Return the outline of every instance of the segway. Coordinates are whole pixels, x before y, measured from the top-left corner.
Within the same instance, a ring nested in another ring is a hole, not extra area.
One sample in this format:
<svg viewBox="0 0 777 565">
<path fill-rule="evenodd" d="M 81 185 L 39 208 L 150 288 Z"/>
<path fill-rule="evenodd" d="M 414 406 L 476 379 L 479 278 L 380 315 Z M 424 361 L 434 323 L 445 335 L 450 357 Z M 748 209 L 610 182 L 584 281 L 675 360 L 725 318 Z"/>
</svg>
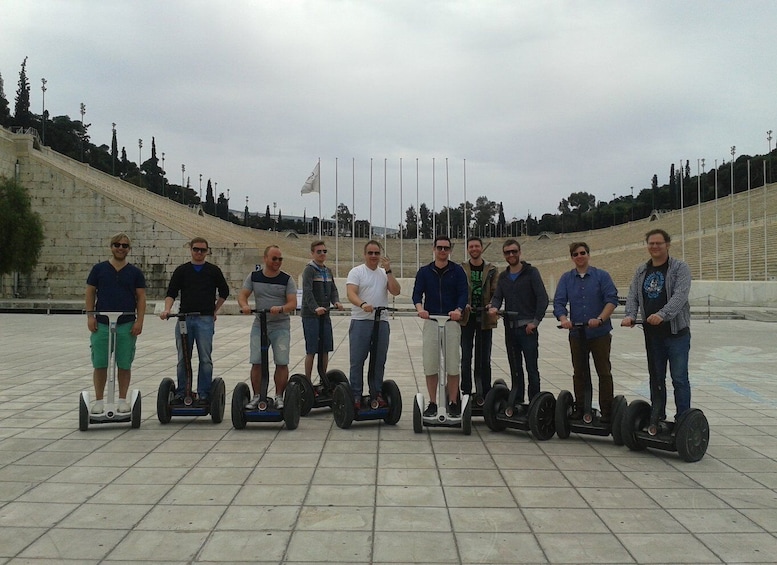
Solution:
<svg viewBox="0 0 777 565">
<path fill-rule="evenodd" d="M 89 424 L 123 423 L 130 422 L 133 429 L 139 428 L 141 423 L 141 397 L 139 389 L 132 389 L 130 403 L 131 411 L 126 413 L 118 413 L 115 399 L 116 391 L 117 368 L 115 352 L 117 327 L 118 318 L 123 315 L 134 315 L 136 312 L 112 312 L 90 311 L 86 314 L 107 316 L 109 323 L 108 364 L 107 393 L 104 398 L 104 411 L 99 414 L 91 414 L 90 410 L 91 404 L 91 391 L 81 391 L 79 402 L 79 431 L 87 431 Z"/>
<path fill-rule="evenodd" d="M 348 379 L 343 371 L 339 370 L 324 371 L 324 343 L 323 336 L 326 318 L 330 317 L 328 313 L 319 317 L 319 326 L 317 360 L 317 369 L 319 377 L 319 384 L 314 384 L 303 374 L 295 374 L 290 377 L 290 382 L 295 382 L 300 389 L 302 401 L 301 408 L 301 416 L 305 416 L 314 408 L 331 407 L 336 386 L 341 383 L 347 383 Z"/>
<path fill-rule="evenodd" d="M 527 404 L 518 402 L 518 374 L 511 374 L 511 389 L 500 383 L 496 383 L 486 396 L 483 410 L 484 420 L 491 431 L 501 432 L 508 428 L 531 432 L 536 439 L 542 441 L 551 439 L 555 433 L 555 418 L 556 400 L 552 393 L 545 391 L 540 392 Z M 506 343 L 508 358 L 512 360 L 510 367 L 520 368 L 521 360 L 514 348 L 512 341 L 508 336 Z M 513 312 L 500 311 L 499 314 L 507 319 Z M 506 332 L 510 329 L 506 325 Z"/>
<path fill-rule="evenodd" d="M 288 382 L 284 394 L 284 405 L 281 409 L 276 407 L 273 399 L 268 397 L 269 378 L 269 355 L 270 343 L 267 328 L 267 316 L 269 309 L 251 310 L 259 315 L 260 325 L 260 342 L 262 357 L 260 391 L 256 391 L 261 397 L 255 409 L 247 406 L 251 399 L 251 388 L 247 383 L 243 382 L 238 383 L 233 392 L 231 407 L 231 417 L 234 428 L 240 430 L 246 427 L 247 422 L 284 422 L 288 430 L 293 430 L 297 428 L 300 420 L 301 400 L 300 389 L 296 383 Z"/>
<path fill-rule="evenodd" d="M 400 420 L 402 409 L 402 400 L 400 391 L 395 381 L 388 379 L 384 380 L 381 386 L 381 393 L 384 403 L 375 397 L 362 396 L 358 409 L 354 402 L 354 396 L 350 384 L 347 379 L 335 386 L 331 407 L 336 425 L 342 429 L 348 429 L 354 421 L 383 420 L 386 424 L 394 425 Z M 381 317 L 381 312 L 392 309 L 387 307 L 375 307 L 374 312 L 374 319 L 370 342 L 370 349 L 367 379 L 368 387 L 375 377 Z"/>
<path fill-rule="evenodd" d="M 706 452 L 709 441 L 709 424 L 703 412 L 699 409 L 691 408 L 679 416 L 675 422 L 658 421 L 666 407 L 654 406 L 640 398 L 631 402 L 626 409 L 622 421 L 622 436 L 625 445 L 632 451 L 641 451 L 648 447 L 664 451 L 677 452 L 685 462 L 695 462 L 701 460 Z M 649 347 L 646 346 L 650 378 L 653 379 L 654 369 Z M 639 321 L 634 324 L 644 326 L 644 322 Z"/>
<path fill-rule="evenodd" d="M 168 319 L 178 318 L 177 322 L 181 341 L 181 345 L 186 377 L 185 392 L 181 403 L 177 403 L 175 399 L 177 385 L 175 381 L 169 377 L 162 380 L 158 388 L 157 403 L 157 415 L 161 424 L 166 424 L 170 422 L 172 417 L 193 417 L 210 415 L 213 423 L 217 424 L 222 422 L 225 409 L 225 382 L 219 377 L 213 379 L 209 398 L 201 402 L 192 390 L 193 380 L 193 373 L 191 356 L 188 341 L 188 331 L 186 322 L 187 316 L 198 316 L 200 313 L 180 313 L 168 315 Z"/>
<path fill-rule="evenodd" d="M 445 362 L 447 358 L 446 331 L 445 324 L 451 319 L 446 315 L 430 315 L 429 320 L 437 324 L 437 335 L 439 355 L 438 382 L 438 405 L 436 414 L 429 416 L 424 416 L 425 398 L 422 392 L 416 393 L 413 408 L 413 428 L 415 433 L 422 433 L 423 426 L 434 427 L 456 427 L 461 428 L 464 435 L 470 435 L 472 430 L 471 424 L 472 412 L 472 404 L 470 395 L 461 395 L 460 414 L 456 415 L 451 414 L 449 408 L 449 401 L 447 389 L 447 371 Z"/>
<path fill-rule="evenodd" d="M 475 333 L 474 347 L 476 352 L 474 356 L 474 368 L 472 372 L 472 376 L 475 387 L 475 393 L 471 395 L 470 402 L 472 406 L 472 417 L 483 417 L 483 409 L 485 402 L 484 384 L 482 378 L 483 369 L 485 364 L 490 362 L 490 358 L 483 354 L 482 330 L 478 329 Z M 471 313 L 486 315 L 488 310 L 485 306 L 471 309 Z M 501 378 L 497 378 L 493 384 L 501 384 L 506 386 L 506 382 Z M 480 359 L 480 364 L 476 363 Z"/>
<path fill-rule="evenodd" d="M 592 407 L 592 399 L 593 393 L 592 378 L 589 360 L 589 350 L 586 332 L 587 323 L 577 323 L 573 325 L 577 332 L 577 339 L 580 345 L 582 354 L 585 358 L 584 369 L 584 395 L 583 402 L 581 419 L 572 419 L 572 415 L 574 406 L 573 395 L 570 391 L 562 390 L 557 397 L 555 415 L 555 424 L 557 436 L 562 439 L 567 439 L 573 431 L 579 434 L 603 436 L 613 435 L 613 442 L 617 445 L 623 445 L 621 429 L 621 424 L 627 404 L 626 398 L 622 395 L 618 395 L 613 398 L 611 417 L 609 422 L 602 421 L 602 415 L 600 411 Z M 559 324 L 558 328 L 563 328 Z"/>
</svg>

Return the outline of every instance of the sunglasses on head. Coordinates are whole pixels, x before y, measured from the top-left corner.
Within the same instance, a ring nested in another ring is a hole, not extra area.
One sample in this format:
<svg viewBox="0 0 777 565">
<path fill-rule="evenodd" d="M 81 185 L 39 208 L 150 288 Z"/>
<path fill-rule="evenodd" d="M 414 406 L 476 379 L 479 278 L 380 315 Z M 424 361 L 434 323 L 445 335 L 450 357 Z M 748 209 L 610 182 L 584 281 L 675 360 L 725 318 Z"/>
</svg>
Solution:
<svg viewBox="0 0 777 565">
<path fill-rule="evenodd" d="M 121 248 L 126 249 L 130 248 L 130 244 L 126 243 L 124 243 L 114 242 L 113 244 L 112 242 L 112 247 L 117 248 Z"/>
</svg>

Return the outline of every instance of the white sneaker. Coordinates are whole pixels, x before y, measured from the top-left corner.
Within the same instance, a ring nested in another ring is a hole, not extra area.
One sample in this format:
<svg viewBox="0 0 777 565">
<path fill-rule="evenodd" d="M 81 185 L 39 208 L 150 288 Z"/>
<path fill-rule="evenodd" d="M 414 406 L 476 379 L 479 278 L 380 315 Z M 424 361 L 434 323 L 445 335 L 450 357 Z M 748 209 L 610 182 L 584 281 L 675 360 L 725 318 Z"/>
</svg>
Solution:
<svg viewBox="0 0 777 565">
<path fill-rule="evenodd" d="M 276 395 L 274 404 L 276 409 L 282 409 L 284 406 L 283 397 L 280 395 Z"/>
<path fill-rule="evenodd" d="M 104 411 L 104 405 L 103 400 L 96 400 L 93 404 L 91 409 L 91 413 L 94 414 L 102 414 Z"/>
<path fill-rule="evenodd" d="M 131 409 L 128 403 L 125 399 L 120 398 L 118 402 L 117 408 L 117 412 L 122 413 L 128 413 L 132 410 Z"/>
<path fill-rule="evenodd" d="M 260 395 L 256 394 L 246 406 L 246 409 L 253 410 L 255 410 L 260 400 Z"/>
</svg>

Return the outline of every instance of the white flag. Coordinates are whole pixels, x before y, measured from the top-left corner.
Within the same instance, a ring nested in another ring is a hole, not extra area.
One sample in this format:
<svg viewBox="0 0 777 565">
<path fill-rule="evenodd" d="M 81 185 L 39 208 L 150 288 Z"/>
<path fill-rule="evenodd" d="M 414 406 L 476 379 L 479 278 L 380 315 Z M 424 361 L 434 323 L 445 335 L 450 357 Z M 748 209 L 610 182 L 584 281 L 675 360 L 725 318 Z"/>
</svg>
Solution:
<svg viewBox="0 0 777 565">
<path fill-rule="evenodd" d="M 318 162 L 315 166 L 313 171 L 307 179 L 304 184 L 301 190 L 301 195 L 312 193 L 320 193 L 320 165 Z"/>
</svg>

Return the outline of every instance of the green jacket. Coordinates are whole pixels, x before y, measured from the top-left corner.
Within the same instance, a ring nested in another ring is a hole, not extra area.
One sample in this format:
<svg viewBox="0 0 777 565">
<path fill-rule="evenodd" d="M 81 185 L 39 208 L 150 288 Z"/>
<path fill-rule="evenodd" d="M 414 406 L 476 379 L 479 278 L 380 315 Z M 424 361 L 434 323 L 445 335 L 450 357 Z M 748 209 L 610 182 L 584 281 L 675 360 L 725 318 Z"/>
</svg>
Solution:
<svg viewBox="0 0 777 565">
<path fill-rule="evenodd" d="M 482 305 L 487 308 L 490 304 L 492 298 L 497 286 L 498 274 L 497 267 L 493 264 L 484 261 L 483 269 L 482 288 Z M 467 325 L 471 312 L 472 287 L 471 274 L 471 269 L 469 261 L 464 261 L 462 265 L 467 277 L 469 297 L 467 308 L 464 311 L 460 323 L 462 326 Z M 481 316 L 481 329 L 493 329 L 497 327 L 497 316 Z"/>
</svg>

